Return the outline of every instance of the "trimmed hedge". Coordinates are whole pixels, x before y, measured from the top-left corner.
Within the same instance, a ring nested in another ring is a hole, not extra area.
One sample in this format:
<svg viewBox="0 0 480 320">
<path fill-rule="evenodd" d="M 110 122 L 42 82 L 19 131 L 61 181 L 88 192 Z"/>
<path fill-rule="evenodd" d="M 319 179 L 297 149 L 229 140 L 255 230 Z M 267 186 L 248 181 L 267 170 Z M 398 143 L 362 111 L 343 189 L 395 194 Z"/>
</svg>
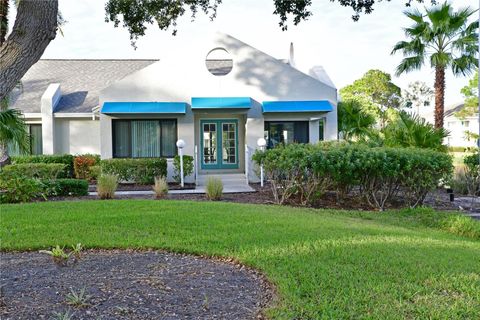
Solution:
<svg viewBox="0 0 480 320">
<path fill-rule="evenodd" d="M 64 178 L 66 175 L 65 165 L 58 163 L 23 163 L 19 164 L 14 164 L 5 166 L 2 170 L 6 175 L 27 178 L 47 179 L 51 179 Z"/>
<path fill-rule="evenodd" d="M 101 160 L 100 162 L 102 174 L 113 174 L 118 176 L 119 180 L 124 181 L 133 182 L 141 184 L 153 184 L 156 176 L 167 177 L 167 160 L 163 158 L 140 158 L 138 159 L 109 159 Z"/>
<path fill-rule="evenodd" d="M 272 189 L 276 202 L 281 204 L 291 202 L 306 205 L 312 204 L 327 190 L 334 190 L 340 198 L 350 193 L 353 188 L 358 189 L 361 196 L 373 207 L 382 210 L 401 195 L 402 202 L 411 207 L 415 207 L 422 204 L 428 192 L 436 188 L 440 183 L 449 179 L 453 171 L 452 158 L 447 154 L 427 149 L 409 148 L 390 148 L 380 147 L 372 148 L 359 144 L 330 143 L 314 145 L 292 144 L 271 149 L 264 152 L 258 151 L 254 154 L 253 158 L 258 164 L 263 163 L 267 178 L 271 183 Z"/>
<path fill-rule="evenodd" d="M 44 190 L 46 196 L 84 196 L 88 195 L 88 181 L 80 179 L 58 179 L 56 180 L 52 180 L 42 181 Z"/>
<path fill-rule="evenodd" d="M 64 154 L 62 155 L 37 155 L 19 156 L 15 156 L 11 157 L 12 164 L 38 163 L 59 163 L 65 165 L 66 175 L 69 178 L 74 176 L 74 164 L 73 166 L 74 155 Z"/>
</svg>

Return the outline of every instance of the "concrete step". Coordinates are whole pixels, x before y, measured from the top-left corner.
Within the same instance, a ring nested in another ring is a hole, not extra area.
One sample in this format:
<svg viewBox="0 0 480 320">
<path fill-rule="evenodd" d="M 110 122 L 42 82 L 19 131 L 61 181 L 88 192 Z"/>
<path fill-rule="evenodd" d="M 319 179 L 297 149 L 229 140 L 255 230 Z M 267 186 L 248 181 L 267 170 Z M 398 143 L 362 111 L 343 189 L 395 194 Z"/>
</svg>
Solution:
<svg viewBox="0 0 480 320">
<path fill-rule="evenodd" d="M 245 174 L 240 173 L 238 174 L 206 174 L 198 175 L 197 178 L 197 186 L 205 186 L 209 178 L 213 177 L 218 178 L 221 180 L 225 187 L 226 186 L 239 186 L 248 185 L 246 179 Z"/>
</svg>

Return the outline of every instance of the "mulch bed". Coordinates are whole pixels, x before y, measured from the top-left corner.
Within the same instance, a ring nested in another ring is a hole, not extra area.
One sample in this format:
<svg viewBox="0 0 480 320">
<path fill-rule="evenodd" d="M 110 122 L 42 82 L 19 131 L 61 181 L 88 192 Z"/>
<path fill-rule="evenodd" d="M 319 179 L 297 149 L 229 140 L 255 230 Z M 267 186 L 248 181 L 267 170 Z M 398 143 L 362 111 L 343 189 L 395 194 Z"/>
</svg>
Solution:
<svg viewBox="0 0 480 320">
<path fill-rule="evenodd" d="M 48 255 L 34 252 L 16 253 L 1 253 L 0 258 L 1 280 L 0 319 L 51 319 L 55 313 L 73 312 L 73 319 L 251 319 L 262 318 L 261 310 L 267 305 L 273 296 L 273 291 L 262 275 L 251 269 L 235 263 L 208 259 L 200 257 L 156 251 L 113 251 L 90 250 L 85 252 L 79 261 L 65 266 L 57 266 Z M 78 293 L 83 287 L 89 297 L 84 306 L 75 306 L 67 304 L 67 297 L 72 290 Z"/>
<path fill-rule="evenodd" d="M 327 192 L 312 206 L 315 208 L 355 210 L 366 210 L 370 211 L 374 210 L 368 204 L 365 200 L 355 195 L 355 192 L 343 199 L 338 199 L 334 192 Z M 274 199 L 269 185 L 262 187 L 258 184 L 249 184 L 257 192 L 243 193 L 227 193 L 223 195 L 221 201 L 228 202 L 259 204 L 275 204 Z M 459 210 L 459 205 L 458 201 L 452 203 L 449 200 L 449 195 L 442 188 L 430 193 L 425 201 L 425 205 L 430 206 L 438 210 Z M 204 194 L 169 194 L 163 199 L 170 200 L 183 200 L 208 201 Z M 55 197 L 49 198 L 49 201 L 59 201 L 98 200 L 98 196 L 84 196 L 82 197 Z M 114 199 L 153 199 L 153 195 L 116 195 Z M 119 191 L 146 190 L 151 192 L 151 186 L 128 185 L 124 185 L 123 189 L 119 189 Z M 396 205 L 388 209 L 392 209 L 406 207 L 400 200 Z M 170 186 L 169 186 L 170 190 L 176 190 Z M 187 189 L 192 186 L 186 186 Z M 38 201 L 44 201 L 42 198 Z M 294 206 L 296 204 L 289 204 Z"/>
</svg>

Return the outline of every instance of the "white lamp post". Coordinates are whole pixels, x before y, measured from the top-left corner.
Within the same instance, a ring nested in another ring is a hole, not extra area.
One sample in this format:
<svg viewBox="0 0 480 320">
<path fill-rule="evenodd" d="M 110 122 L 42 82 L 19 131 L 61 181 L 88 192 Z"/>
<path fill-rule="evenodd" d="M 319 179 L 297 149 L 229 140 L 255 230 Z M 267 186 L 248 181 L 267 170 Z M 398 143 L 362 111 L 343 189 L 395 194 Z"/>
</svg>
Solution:
<svg viewBox="0 0 480 320">
<path fill-rule="evenodd" d="M 176 142 L 177 149 L 178 148 L 180 160 L 180 170 L 181 186 L 183 189 L 184 185 L 184 179 L 183 160 L 183 148 L 184 148 L 186 144 L 184 140 L 180 139 Z"/>
<path fill-rule="evenodd" d="M 260 150 L 264 151 L 267 143 L 265 139 L 264 138 L 260 138 L 257 140 L 257 144 L 259 148 L 260 146 Z M 265 186 L 264 185 L 264 177 L 263 160 L 261 164 L 260 163 L 261 187 Z"/>
</svg>

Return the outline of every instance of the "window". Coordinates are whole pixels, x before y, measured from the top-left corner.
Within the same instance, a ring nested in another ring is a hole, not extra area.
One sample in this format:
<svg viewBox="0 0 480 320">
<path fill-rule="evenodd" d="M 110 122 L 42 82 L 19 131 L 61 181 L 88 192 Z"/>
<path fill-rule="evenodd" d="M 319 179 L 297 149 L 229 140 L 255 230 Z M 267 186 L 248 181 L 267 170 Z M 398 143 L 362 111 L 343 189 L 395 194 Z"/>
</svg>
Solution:
<svg viewBox="0 0 480 320">
<path fill-rule="evenodd" d="M 319 120 L 319 141 L 324 141 L 324 135 L 325 123 L 325 119 L 323 118 Z"/>
<path fill-rule="evenodd" d="M 113 157 L 118 158 L 126 158 L 169 157 L 173 157 L 176 153 L 177 127 L 176 120 L 113 120 Z"/>
<path fill-rule="evenodd" d="M 207 69 L 210 73 L 216 76 L 224 76 L 230 73 L 233 68 L 233 60 L 227 50 L 223 48 L 215 48 L 208 53 L 205 61 Z"/>
<path fill-rule="evenodd" d="M 298 143 L 309 143 L 309 121 L 266 121 L 264 134 L 267 141 L 267 148 L 272 148 L 279 144 L 286 144 L 295 142 Z"/>
<path fill-rule="evenodd" d="M 470 121 L 461 121 L 462 126 L 465 127 L 469 127 L 469 125 Z"/>
<path fill-rule="evenodd" d="M 27 124 L 27 130 L 30 136 L 30 148 L 28 154 L 33 155 L 40 155 L 43 153 L 42 134 L 42 128 L 41 124 Z M 19 155 L 21 154 L 17 144 L 9 144 L 8 149 L 9 155 Z"/>
</svg>

